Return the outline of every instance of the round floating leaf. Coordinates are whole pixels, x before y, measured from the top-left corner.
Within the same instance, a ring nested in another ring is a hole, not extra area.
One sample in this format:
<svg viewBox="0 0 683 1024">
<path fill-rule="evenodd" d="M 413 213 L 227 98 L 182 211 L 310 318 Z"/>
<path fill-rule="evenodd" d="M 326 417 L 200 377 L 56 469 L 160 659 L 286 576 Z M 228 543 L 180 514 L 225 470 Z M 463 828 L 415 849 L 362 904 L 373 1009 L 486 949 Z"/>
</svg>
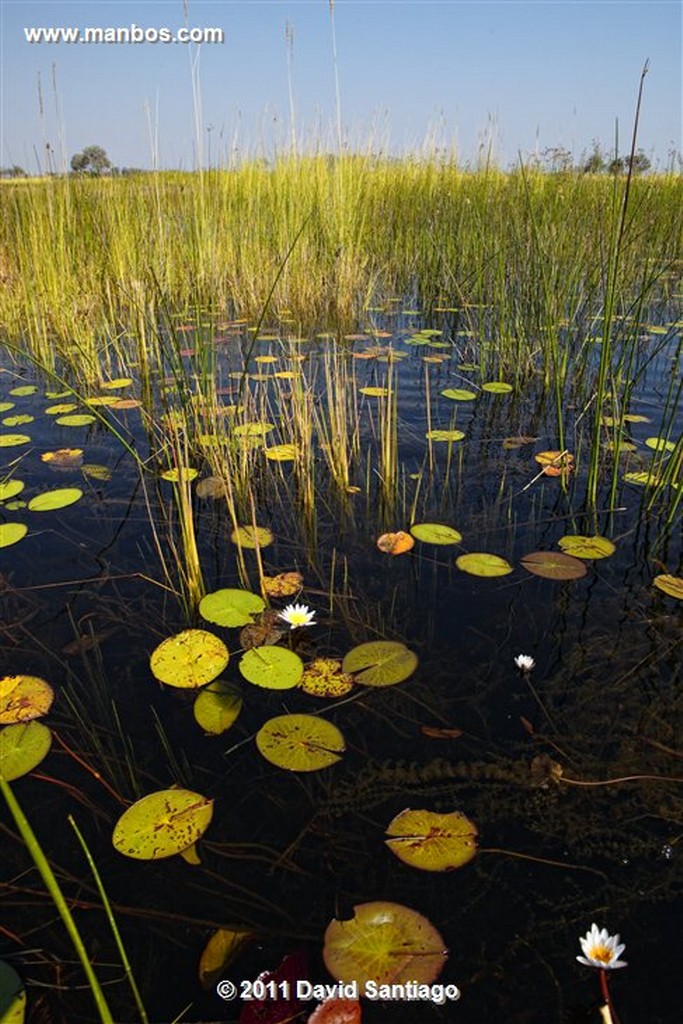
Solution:
<svg viewBox="0 0 683 1024">
<path fill-rule="evenodd" d="M 249 649 L 242 657 L 239 666 L 240 672 L 245 679 L 255 685 L 269 689 L 290 689 L 298 685 L 303 674 L 304 667 L 301 658 L 294 652 L 285 648 L 272 645 L 264 645 Z"/>
<path fill-rule="evenodd" d="M 60 425 L 75 427 L 88 425 L 96 422 L 96 417 L 89 414 L 76 414 L 72 415 L 61 416 L 57 417 L 56 422 Z"/>
<path fill-rule="evenodd" d="M 117 398 L 113 406 L 111 407 L 122 410 L 138 408 L 141 406 L 141 402 L 137 399 L 131 398 L 126 399 L 122 398 Z"/>
<path fill-rule="evenodd" d="M 112 474 L 108 467 L 100 464 L 85 464 L 81 467 L 83 473 L 88 477 L 100 481 L 107 481 L 111 479 Z"/>
<path fill-rule="evenodd" d="M 497 577 L 506 575 L 512 572 L 513 568 L 507 560 L 495 554 L 480 552 L 474 552 L 459 556 L 456 560 L 457 567 L 467 573 L 481 577 Z"/>
<path fill-rule="evenodd" d="M 377 546 L 380 551 L 396 556 L 410 551 L 414 546 L 414 539 L 407 533 L 403 531 L 383 533 L 377 540 Z"/>
<path fill-rule="evenodd" d="M 303 578 L 302 574 L 296 571 L 280 573 L 273 577 L 263 576 L 262 581 L 263 591 L 270 597 L 282 598 L 291 596 L 299 592 L 303 584 Z"/>
<path fill-rule="evenodd" d="M 386 831 L 389 838 L 385 843 L 397 857 L 410 866 L 429 871 L 445 871 L 459 868 L 473 859 L 477 851 L 477 828 L 465 815 L 458 811 L 447 813 L 438 813 L 427 810 L 404 810 L 391 821 Z"/>
<path fill-rule="evenodd" d="M 210 735 L 220 735 L 233 725 L 240 713 L 243 702 L 242 697 L 237 687 L 233 684 L 218 681 L 214 681 L 201 690 L 195 700 L 193 710 L 195 719 L 201 728 Z"/>
<path fill-rule="evenodd" d="M 323 769 L 339 761 L 345 749 L 344 739 L 337 727 L 319 716 L 300 714 L 294 714 L 274 717 L 265 723 L 255 736 L 258 750 L 265 759 L 279 767 L 294 771 L 306 772 Z"/>
<path fill-rule="evenodd" d="M 456 429 L 449 430 L 441 429 L 433 429 L 435 430 L 428 431 L 425 436 L 429 440 L 441 442 L 454 442 L 462 440 L 465 436 L 464 432 Z"/>
<path fill-rule="evenodd" d="M 14 497 L 23 491 L 25 485 L 23 481 L 17 480 L 9 480 L 4 482 L 0 482 L 0 501 L 8 500 Z"/>
<path fill-rule="evenodd" d="M 280 462 L 297 460 L 301 454 L 301 449 L 295 444 L 280 444 L 264 449 L 266 457 L 270 460 Z"/>
<path fill-rule="evenodd" d="M 244 626 L 252 622 L 254 616 L 263 611 L 265 607 L 265 602 L 260 596 L 246 590 L 226 588 L 207 594 L 200 603 L 199 608 L 200 615 L 207 621 L 225 627 L 239 627 Z"/>
<path fill-rule="evenodd" d="M 13 522 L 0 524 L 0 549 L 11 546 L 24 538 L 28 532 L 28 528 L 25 524 Z"/>
<path fill-rule="evenodd" d="M 213 800 L 186 789 L 168 789 L 153 793 L 139 800 L 126 810 L 115 826 L 112 838 L 113 845 L 118 852 L 131 858 L 143 860 L 154 860 L 173 856 L 193 845 L 204 833 L 210 824 L 213 812 Z"/>
<path fill-rule="evenodd" d="M 477 398 L 476 393 L 466 389 L 452 388 L 441 391 L 441 395 L 455 401 L 471 401 Z"/>
<path fill-rule="evenodd" d="M 456 530 L 448 525 L 433 523 L 413 524 L 410 530 L 411 534 L 417 539 L 422 542 L 438 545 L 448 545 L 457 544 L 462 541 L 462 535 Z"/>
<path fill-rule="evenodd" d="M 333 920 L 325 931 L 323 957 L 327 970 L 340 982 L 356 982 L 361 987 L 371 980 L 379 984 L 389 984 L 410 982 L 429 984 L 438 976 L 444 965 L 448 952 L 440 934 L 424 916 L 405 906 L 385 901 L 378 901 L 355 905 L 352 920 Z"/>
<path fill-rule="evenodd" d="M 669 574 L 660 574 L 654 578 L 653 582 L 654 586 L 670 596 L 683 601 L 683 577 L 679 577 Z"/>
<path fill-rule="evenodd" d="M 239 641 L 241 648 L 246 651 L 252 648 L 278 643 L 284 634 L 285 626 L 277 611 L 270 609 L 265 609 L 254 621 L 247 624 L 240 630 Z"/>
<path fill-rule="evenodd" d="M 331 658 L 316 658 L 306 666 L 300 682 L 300 688 L 309 695 L 328 698 L 339 698 L 349 693 L 354 688 L 354 680 L 351 675 L 342 671 L 342 664 L 339 660 Z"/>
<path fill-rule="evenodd" d="M 590 559 L 599 559 L 611 556 L 615 550 L 615 545 L 609 540 L 598 535 L 591 536 L 573 535 L 566 535 L 559 540 L 558 544 L 562 551 L 577 558 Z"/>
<path fill-rule="evenodd" d="M 361 394 L 371 397 L 386 397 L 389 393 L 387 387 L 377 386 L 367 386 L 359 389 Z"/>
<path fill-rule="evenodd" d="M 486 391 L 493 394 L 504 394 L 512 391 L 512 385 L 501 381 L 494 381 L 490 382 L 482 383 L 482 390 Z"/>
<path fill-rule="evenodd" d="M 533 574 L 545 578 L 557 580 L 567 580 L 583 578 L 586 574 L 587 570 L 585 563 L 578 558 L 560 552 L 538 551 L 526 555 L 520 560 L 523 567 Z"/>
<path fill-rule="evenodd" d="M 45 715 L 49 710 L 54 699 L 54 691 L 49 684 L 40 678 L 27 675 L 13 675 L 0 678 L 0 724 L 25 722 Z"/>
<path fill-rule="evenodd" d="M 172 467 L 160 473 L 161 478 L 167 481 L 174 482 L 178 482 L 182 479 L 189 482 L 197 477 L 199 472 L 196 468 L 188 467 Z"/>
<path fill-rule="evenodd" d="M 250 525 L 238 526 L 231 534 L 230 538 L 232 542 L 242 547 L 250 549 L 263 548 L 269 545 L 273 542 L 274 538 L 272 531 L 265 527 L 258 526 L 254 528 L 251 524 Z"/>
<path fill-rule="evenodd" d="M 229 653 L 224 643 L 212 633 L 198 629 L 187 629 L 165 640 L 154 650 L 150 658 L 150 667 L 155 678 L 168 685 L 181 688 L 197 688 L 205 685 L 215 679 L 228 665 Z"/>
<path fill-rule="evenodd" d="M 45 413 L 49 415 L 56 415 L 72 413 L 77 407 L 77 403 L 61 403 L 46 407 Z"/>
<path fill-rule="evenodd" d="M 4 1024 L 24 1024 L 26 1005 L 26 992 L 20 977 L 11 965 L 0 960 L 0 1021 Z"/>
<path fill-rule="evenodd" d="M 342 671 L 353 675 L 356 682 L 366 686 L 382 687 L 397 684 L 408 678 L 415 670 L 418 664 L 418 657 L 402 643 L 395 641 L 373 641 L 356 646 L 347 653 L 342 662 Z"/>
<path fill-rule="evenodd" d="M 676 446 L 674 442 L 660 437 L 648 437 L 644 442 L 646 446 L 658 452 L 669 451 L 669 452 L 674 451 Z M 8 425 L 12 425 L 8 421 L 4 421 Z"/>
<path fill-rule="evenodd" d="M 79 448 L 65 448 L 54 451 L 50 451 L 43 453 L 40 457 L 42 461 L 52 466 L 60 468 L 76 468 L 81 466 L 83 461 L 83 450 Z"/>
<path fill-rule="evenodd" d="M 83 496 L 83 492 L 78 488 L 60 488 L 38 495 L 29 501 L 28 506 L 29 510 L 33 512 L 45 512 L 57 510 L 71 505 L 78 501 Z"/>
<path fill-rule="evenodd" d="M 8 725 L 0 731 L 0 775 L 7 781 L 11 781 L 30 772 L 40 764 L 50 750 L 52 738 L 50 730 L 40 722 L 33 721 L 26 723 Z"/>
<path fill-rule="evenodd" d="M 22 434 L 0 434 L 0 447 L 13 447 L 28 443 L 31 439 L 30 436 Z"/>
<path fill-rule="evenodd" d="M 36 385 L 23 385 L 11 389 L 8 393 L 13 396 L 27 396 L 36 393 L 38 389 Z"/>
</svg>

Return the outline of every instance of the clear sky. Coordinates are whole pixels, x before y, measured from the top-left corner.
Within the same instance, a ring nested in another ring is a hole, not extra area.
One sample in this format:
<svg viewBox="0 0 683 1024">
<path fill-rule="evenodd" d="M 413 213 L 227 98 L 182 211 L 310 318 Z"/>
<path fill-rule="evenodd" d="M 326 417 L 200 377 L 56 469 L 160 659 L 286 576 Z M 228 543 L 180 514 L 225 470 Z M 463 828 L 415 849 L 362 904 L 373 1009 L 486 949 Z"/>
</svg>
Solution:
<svg viewBox="0 0 683 1024">
<path fill-rule="evenodd" d="M 606 151 L 613 147 L 618 120 L 620 152 L 628 150 L 640 70 L 649 58 L 639 142 L 655 166 L 666 167 L 671 149 L 682 150 L 682 0 L 335 0 L 332 20 L 329 0 L 82 0 L 0 0 L 0 166 L 18 164 L 33 173 L 45 167 L 48 144 L 54 169 L 64 169 L 73 153 L 91 144 L 102 145 L 117 166 L 193 168 L 199 155 L 204 164 L 228 163 L 237 156 L 265 154 L 290 146 L 293 132 L 298 149 L 337 147 L 337 94 L 345 146 L 397 154 L 439 147 L 455 150 L 461 163 L 473 162 L 487 148 L 502 167 L 554 146 L 566 147 L 577 159 L 598 139 Z M 25 28 L 130 27 L 132 23 L 143 29 L 221 28 L 225 41 L 216 44 L 27 42 Z"/>
</svg>

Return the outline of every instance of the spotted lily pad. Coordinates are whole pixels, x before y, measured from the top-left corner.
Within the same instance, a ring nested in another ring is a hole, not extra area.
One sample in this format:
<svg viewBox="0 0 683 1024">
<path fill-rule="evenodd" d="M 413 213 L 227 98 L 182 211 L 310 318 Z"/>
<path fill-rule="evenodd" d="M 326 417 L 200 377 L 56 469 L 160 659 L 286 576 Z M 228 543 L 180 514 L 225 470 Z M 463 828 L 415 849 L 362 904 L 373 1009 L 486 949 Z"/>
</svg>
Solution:
<svg viewBox="0 0 683 1024">
<path fill-rule="evenodd" d="M 77 448 L 65 448 L 43 453 L 40 457 L 42 462 L 48 463 L 51 467 L 64 468 L 77 468 L 81 466 L 83 461 L 83 449 Z"/>
<path fill-rule="evenodd" d="M 438 813 L 427 810 L 404 810 L 388 824 L 386 845 L 403 862 L 419 869 L 431 871 L 445 871 L 459 868 L 473 859 L 477 851 L 477 828 L 465 815 L 458 811 L 447 813 Z"/>
<path fill-rule="evenodd" d="M 200 727 L 209 735 L 220 735 L 232 726 L 240 714 L 243 702 L 239 689 L 233 684 L 216 680 L 202 689 L 196 697 L 193 708 L 194 717 Z"/>
<path fill-rule="evenodd" d="M 332 976 L 340 982 L 355 982 L 362 988 L 371 980 L 379 985 L 411 982 L 429 984 L 438 976 L 445 963 L 448 951 L 440 934 L 427 918 L 409 907 L 386 901 L 376 901 L 353 906 L 354 916 L 349 920 L 333 920 L 325 931 L 323 954 L 325 965 Z"/>
<path fill-rule="evenodd" d="M 598 535 L 591 536 L 573 535 L 568 535 L 561 538 L 558 543 L 562 551 L 577 558 L 590 559 L 599 559 L 608 557 L 614 553 L 615 545 L 608 539 Z"/>
<path fill-rule="evenodd" d="M 333 658 L 324 657 L 315 659 L 306 666 L 300 682 L 300 688 L 306 693 L 312 696 L 331 698 L 337 698 L 347 695 L 354 687 L 354 678 L 349 674 L 342 671 L 342 662 Z"/>
<path fill-rule="evenodd" d="M 303 578 L 302 574 L 296 571 L 280 573 L 273 577 L 265 576 L 262 579 L 263 592 L 270 597 L 282 598 L 291 596 L 298 593 L 303 584 Z"/>
<path fill-rule="evenodd" d="M 112 843 L 116 850 L 123 855 L 140 860 L 156 860 L 176 855 L 190 847 L 202 836 L 210 824 L 213 812 L 213 801 L 197 793 L 184 789 L 168 789 L 153 793 L 135 802 L 119 819 L 114 829 Z"/>
<path fill-rule="evenodd" d="M 224 588 L 206 595 L 200 603 L 199 608 L 200 615 L 207 621 L 220 626 L 233 628 L 247 625 L 253 621 L 253 617 L 263 611 L 265 604 L 264 600 L 258 595 L 246 590 L 228 588 Z"/>
<path fill-rule="evenodd" d="M 304 668 L 301 658 L 294 652 L 286 648 L 272 645 L 257 646 L 245 652 L 240 661 L 239 668 L 240 672 L 245 679 L 254 685 L 269 689 L 290 689 L 297 686 L 303 674 Z"/>
<path fill-rule="evenodd" d="M 29 510 L 33 512 L 45 512 L 52 511 L 67 507 L 75 503 L 83 496 L 83 492 L 78 488 L 60 488 L 54 490 L 45 492 L 31 499 L 28 504 Z"/>
<path fill-rule="evenodd" d="M 422 542 L 438 545 L 448 545 L 457 544 L 462 541 L 462 535 L 455 529 L 445 524 L 429 523 L 413 524 L 410 530 L 411 534 L 417 539 Z"/>
<path fill-rule="evenodd" d="M 511 573 L 513 569 L 509 562 L 499 555 L 483 552 L 474 552 L 460 555 L 456 560 L 457 567 L 463 571 L 472 575 L 490 578 L 503 576 Z"/>
<path fill-rule="evenodd" d="M 274 539 L 272 531 L 265 527 L 246 525 L 240 526 L 233 530 L 230 537 L 231 541 L 241 547 L 249 549 L 262 548 L 266 547 L 272 543 Z"/>
<path fill-rule="evenodd" d="M 418 664 L 418 657 L 401 642 L 393 641 L 372 641 L 357 646 L 347 653 L 342 662 L 342 671 L 353 675 L 357 683 L 367 686 L 383 687 L 397 684 L 408 678 L 415 670 Z"/>
<path fill-rule="evenodd" d="M 0 730 L 0 775 L 7 781 L 11 781 L 32 771 L 45 757 L 50 749 L 52 738 L 50 730 L 40 722 L 32 721 L 27 723 L 11 724 Z"/>
<path fill-rule="evenodd" d="M 588 573 L 585 563 L 574 556 L 560 552 L 538 551 L 526 555 L 520 560 L 523 567 L 533 574 L 547 579 L 562 580 L 580 579 Z"/>
<path fill-rule="evenodd" d="M 41 678 L 28 675 L 10 675 L 0 678 L 0 724 L 25 722 L 42 716 L 48 713 L 54 699 L 54 692 L 51 686 Z"/>
<path fill-rule="evenodd" d="M 153 674 L 159 681 L 168 685 L 181 688 L 198 688 L 214 680 L 227 666 L 229 659 L 229 653 L 224 643 L 212 633 L 198 629 L 187 629 L 165 640 L 153 651 L 150 660 L 150 667 Z"/>
<path fill-rule="evenodd" d="M 264 758 L 279 767 L 292 771 L 307 772 L 323 769 L 339 761 L 346 747 L 343 736 L 336 726 L 317 715 L 292 714 L 274 717 L 266 722 L 256 734 L 256 744 L 259 751 Z"/>
<path fill-rule="evenodd" d="M 676 598 L 683 601 L 683 577 L 675 576 L 671 574 L 660 574 L 654 578 L 653 582 L 654 586 L 661 590 L 669 596 Z"/>
<path fill-rule="evenodd" d="M 11 522 L 0 524 L 0 549 L 10 546 L 22 540 L 26 535 L 28 531 L 28 527 L 24 523 Z"/>
<path fill-rule="evenodd" d="M 111 479 L 112 474 L 110 469 L 106 466 L 99 464 L 89 464 L 83 464 L 81 468 L 84 475 L 92 479 L 100 481 L 107 481 Z"/>
</svg>

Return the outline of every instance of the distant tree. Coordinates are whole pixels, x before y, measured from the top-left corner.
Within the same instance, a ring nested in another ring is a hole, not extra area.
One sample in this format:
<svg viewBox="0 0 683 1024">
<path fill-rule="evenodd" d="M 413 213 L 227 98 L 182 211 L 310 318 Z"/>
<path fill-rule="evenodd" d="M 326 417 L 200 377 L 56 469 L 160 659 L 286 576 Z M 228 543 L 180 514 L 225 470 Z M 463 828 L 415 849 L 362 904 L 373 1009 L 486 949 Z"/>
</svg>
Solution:
<svg viewBox="0 0 683 1024">
<path fill-rule="evenodd" d="M 88 173 L 96 176 L 101 174 L 106 171 L 110 170 L 112 166 L 105 150 L 99 146 L 88 146 L 81 152 L 74 154 L 71 160 L 71 169 L 77 173 Z"/>
<path fill-rule="evenodd" d="M 27 177 L 26 171 L 20 165 L 14 165 L 10 167 L 0 169 L 0 177 L 7 178 L 16 178 Z"/>
<path fill-rule="evenodd" d="M 632 157 L 619 157 L 612 160 L 607 168 L 610 173 L 615 174 L 626 173 L 630 166 L 633 174 L 642 174 L 651 168 L 651 162 L 642 150 L 638 150 Z"/>
<path fill-rule="evenodd" d="M 585 154 L 581 169 L 584 173 L 602 173 L 606 168 L 607 164 L 604 156 L 598 143 L 593 141 L 593 147 L 592 151 L 586 159 Z"/>
<path fill-rule="evenodd" d="M 542 161 L 545 168 L 551 172 L 555 172 L 560 173 L 569 171 L 572 167 L 572 155 L 570 151 L 564 147 L 560 146 L 545 148 L 541 154 Z"/>
</svg>

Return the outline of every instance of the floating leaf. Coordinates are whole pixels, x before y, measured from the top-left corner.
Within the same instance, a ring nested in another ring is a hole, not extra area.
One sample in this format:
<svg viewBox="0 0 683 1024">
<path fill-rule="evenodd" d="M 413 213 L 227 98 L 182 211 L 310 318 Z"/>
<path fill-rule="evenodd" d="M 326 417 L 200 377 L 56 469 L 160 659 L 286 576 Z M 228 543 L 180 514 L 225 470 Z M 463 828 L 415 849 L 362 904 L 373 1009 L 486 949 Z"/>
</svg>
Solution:
<svg viewBox="0 0 683 1024">
<path fill-rule="evenodd" d="M 268 460 L 281 462 L 286 461 L 296 461 L 301 455 L 301 449 L 295 444 L 280 444 L 263 449 Z"/>
<path fill-rule="evenodd" d="M 474 552 L 459 556 L 456 560 L 457 567 L 467 573 L 481 577 L 497 577 L 506 575 L 512 572 L 513 568 L 507 560 L 498 555 L 484 552 Z"/>
<path fill-rule="evenodd" d="M 137 408 L 141 407 L 141 402 L 139 400 L 132 398 L 116 398 L 116 399 L 112 407 L 116 409 L 123 410 Z"/>
<path fill-rule="evenodd" d="M 377 386 L 366 386 L 359 389 L 361 394 L 371 397 L 386 397 L 389 393 L 387 387 Z"/>
<path fill-rule="evenodd" d="M 213 988 L 217 981 L 223 976 L 225 971 L 242 951 L 244 947 L 253 937 L 253 933 L 247 930 L 221 929 L 214 932 L 210 937 L 201 955 L 199 965 L 199 977 L 201 986 L 206 990 Z"/>
<path fill-rule="evenodd" d="M 470 401 L 475 400 L 477 396 L 476 393 L 466 389 L 454 388 L 450 388 L 441 391 L 441 395 L 455 401 Z"/>
<path fill-rule="evenodd" d="M 16 407 L 16 403 L 12 402 L 2 401 L 4 402 L 0 402 L 0 413 L 11 410 L 11 409 Z"/>
<path fill-rule="evenodd" d="M 266 722 L 257 733 L 256 742 L 258 750 L 265 759 L 279 767 L 294 771 L 306 772 L 323 769 L 339 761 L 345 749 L 344 737 L 336 726 L 317 715 L 292 714 L 274 717 Z"/>
<path fill-rule="evenodd" d="M 245 679 L 255 685 L 269 689 L 290 689 L 298 685 L 303 674 L 304 667 L 301 658 L 294 652 L 286 648 L 269 645 L 251 648 L 242 656 L 239 666 L 240 672 Z"/>
<path fill-rule="evenodd" d="M 28 675 L 11 675 L 0 678 L 0 724 L 25 722 L 44 715 L 49 711 L 54 699 L 54 692 L 51 686 L 41 678 Z"/>
<path fill-rule="evenodd" d="M 213 476 L 209 476 L 199 481 L 196 487 L 197 496 L 202 499 L 209 498 L 217 499 L 223 497 L 225 493 L 225 484 L 221 478 Z"/>
<path fill-rule="evenodd" d="M 342 671 L 353 674 L 356 682 L 366 686 L 382 687 L 397 684 L 408 678 L 415 670 L 418 664 L 418 657 L 402 643 L 395 641 L 374 641 L 358 645 L 346 654 L 342 663 Z"/>
<path fill-rule="evenodd" d="M 23 481 L 17 480 L 9 480 L 4 482 L 0 482 L 0 501 L 10 500 L 23 491 L 25 485 Z"/>
<path fill-rule="evenodd" d="M 675 576 L 671 574 L 660 574 L 654 578 L 653 582 L 654 586 L 661 590 L 669 596 L 676 598 L 683 601 L 683 577 Z"/>
<path fill-rule="evenodd" d="M 528 444 L 535 442 L 538 438 L 536 436 L 522 435 L 518 435 L 504 439 L 503 444 L 503 448 L 507 450 L 516 449 Z"/>
<path fill-rule="evenodd" d="M 214 681 L 201 690 L 194 702 L 193 711 L 195 719 L 200 727 L 209 735 L 220 735 L 233 725 L 240 713 L 243 703 L 242 697 L 238 688 L 233 684 L 220 681 Z"/>
<path fill-rule="evenodd" d="M 86 397 L 84 400 L 86 406 L 91 407 L 109 407 L 117 405 L 118 400 L 115 396 L 109 395 L 99 396 Z"/>
<path fill-rule="evenodd" d="M 178 482 L 182 480 L 187 482 L 191 481 L 197 477 L 199 472 L 196 468 L 183 466 L 170 468 L 161 472 L 160 477 L 167 481 L 174 482 Z"/>
<path fill-rule="evenodd" d="M 572 555 L 559 552 L 539 551 L 525 555 L 521 560 L 523 567 L 533 574 L 545 578 L 557 580 L 566 580 L 583 578 L 587 572 L 586 564 Z"/>
<path fill-rule="evenodd" d="M 457 544 L 462 541 L 462 535 L 455 529 L 445 524 L 429 523 L 413 524 L 410 530 L 411 534 L 417 539 L 422 542 L 438 545 L 448 545 Z"/>
<path fill-rule="evenodd" d="M 28 443 L 31 439 L 30 436 L 22 434 L 0 434 L 0 447 L 12 447 Z"/>
<path fill-rule="evenodd" d="M 465 436 L 464 432 L 456 429 L 447 430 L 443 429 L 434 429 L 427 432 L 425 436 L 429 440 L 441 442 L 454 442 L 462 440 Z"/>
<path fill-rule="evenodd" d="M 62 403 L 46 407 L 45 414 L 58 416 L 56 415 L 72 413 L 77 407 L 77 403 Z"/>
<path fill-rule="evenodd" d="M 108 467 L 100 464 L 85 464 L 81 467 L 84 475 L 95 480 L 102 481 L 107 481 L 111 479 L 112 474 Z"/>
<path fill-rule="evenodd" d="M 200 601 L 199 609 L 200 615 L 207 621 L 225 627 L 240 627 L 252 622 L 254 616 L 262 612 L 265 607 L 265 602 L 259 595 L 240 589 L 225 588 L 208 594 Z"/>
<path fill-rule="evenodd" d="M 247 525 L 237 527 L 232 532 L 230 538 L 232 542 L 244 548 L 253 549 L 257 547 L 262 548 L 266 547 L 272 543 L 274 539 L 272 531 L 265 527 Z"/>
<path fill-rule="evenodd" d="M 543 467 L 543 473 L 548 476 L 556 476 L 567 475 L 573 471 L 574 467 L 574 455 L 568 452 L 561 452 L 557 450 L 538 452 L 534 457 L 535 461 Z"/>
<path fill-rule="evenodd" d="M 354 905 L 354 916 L 349 920 L 333 920 L 325 931 L 323 957 L 327 970 L 340 982 L 356 982 L 362 988 L 370 980 L 380 985 L 410 982 L 429 984 L 441 973 L 448 954 L 441 935 L 425 917 L 408 907 L 385 900 Z"/>
<path fill-rule="evenodd" d="M 24 1024 L 27 995 L 20 977 L 11 965 L 4 961 L 0 961 L 0 1021 L 4 1024 Z"/>
<path fill-rule="evenodd" d="M 657 486 L 660 482 L 659 477 L 650 470 L 646 471 L 632 471 L 624 473 L 624 481 L 639 486 Z"/>
<path fill-rule="evenodd" d="M 414 546 L 414 540 L 411 535 L 403 531 L 383 533 L 377 540 L 377 546 L 380 551 L 393 555 L 399 555 L 410 551 Z"/>
<path fill-rule="evenodd" d="M 492 381 L 481 384 L 481 386 L 484 391 L 494 394 L 503 394 L 511 392 L 513 389 L 511 384 L 500 381 Z"/>
<path fill-rule="evenodd" d="M 385 841 L 389 849 L 401 860 L 410 866 L 429 871 L 445 871 L 459 868 L 473 859 L 477 851 L 477 828 L 465 815 L 458 811 L 447 813 L 438 813 L 427 810 L 404 810 L 391 821 L 385 832 L 390 838 Z"/>
<path fill-rule="evenodd" d="M 173 856 L 193 845 L 204 833 L 210 824 L 213 812 L 213 801 L 197 793 L 184 789 L 168 789 L 153 793 L 137 801 L 123 813 L 116 824 L 112 837 L 112 844 L 119 853 L 135 859 L 154 860 Z"/>
<path fill-rule="evenodd" d="M 0 524 L 0 549 L 10 546 L 22 540 L 28 532 L 28 528 L 25 524 L 13 522 Z"/>
<path fill-rule="evenodd" d="M 324 657 L 326 658 L 316 658 L 307 665 L 300 682 L 300 688 L 309 695 L 328 698 L 339 698 L 349 693 L 354 688 L 354 678 L 349 674 L 342 671 L 342 663 L 338 659 Z"/>
<path fill-rule="evenodd" d="M 50 750 L 52 739 L 50 730 L 40 722 L 32 721 L 25 724 L 11 724 L 0 730 L 0 775 L 7 781 L 11 781 L 30 772 L 40 764 Z"/>
<path fill-rule="evenodd" d="M 238 437 L 261 437 L 274 429 L 274 424 L 266 422 L 248 422 L 239 425 L 233 428 L 233 434 Z"/>
<path fill-rule="evenodd" d="M 101 387 L 106 390 L 117 390 L 126 388 L 133 383 L 133 379 L 129 377 L 119 378 L 108 381 L 101 384 Z"/>
<path fill-rule="evenodd" d="M 2 419 L 2 425 L 9 427 L 21 426 L 34 421 L 35 417 L 29 414 L 19 414 Z"/>
<path fill-rule="evenodd" d="M 615 550 L 615 546 L 610 540 L 598 535 L 590 536 L 566 535 L 557 542 L 562 551 L 577 558 L 590 559 L 598 559 L 611 556 Z"/>
<path fill-rule="evenodd" d="M 302 574 L 296 571 L 287 572 L 281 573 L 273 577 L 265 576 L 262 579 L 262 586 L 264 593 L 270 597 L 274 597 L 278 598 L 291 596 L 299 592 L 303 584 L 303 578 Z"/>
<path fill-rule="evenodd" d="M 79 448 L 65 448 L 54 451 L 50 451 L 43 453 L 40 457 L 42 461 L 52 466 L 60 468 L 75 468 L 80 467 L 83 461 L 83 450 Z"/>
<path fill-rule="evenodd" d="M 83 492 L 78 488 L 60 488 L 54 490 L 45 492 L 31 499 L 28 504 L 29 510 L 33 512 L 45 512 L 57 510 L 71 505 L 77 502 L 83 496 Z"/>
<path fill-rule="evenodd" d="M 284 623 L 280 618 L 279 613 L 272 609 L 265 609 L 254 621 L 246 624 L 241 630 L 239 636 L 240 646 L 245 650 L 266 645 L 278 643 L 285 631 Z"/>
<path fill-rule="evenodd" d="M 215 679 L 228 665 L 229 653 L 224 643 L 212 633 L 199 629 L 187 629 L 165 640 L 153 651 L 150 660 L 150 669 L 157 680 L 168 685 L 181 688 L 197 688 L 205 685 Z"/>
<path fill-rule="evenodd" d="M 637 423 L 649 423 L 652 421 L 647 416 L 640 414 L 632 414 L 628 413 L 623 416 L 624 422 Z"/>
<path fill-rule="evenodd" d="M 95 416 L 88 414 L 76 414 L 72 415 L 60 416 L 55 421 L 60 425 L 75 427 L 84 426 L 94 423 L 97 420 Z"/>
<path fill-rule="evenodd" d="M 27 396 L 36 393 L 38 389 L 36 385 L 23 385 L 11 389 L 8 393 L 13 396 Z"/>
<path fill-rule="evenodd" d="M 648 437 L 644 442 L 647 447 L 658 452 L 666 451 L 670 452 L 675 450 L 676 446 L 674 442 L 661 437 Z"/>
</svg>

